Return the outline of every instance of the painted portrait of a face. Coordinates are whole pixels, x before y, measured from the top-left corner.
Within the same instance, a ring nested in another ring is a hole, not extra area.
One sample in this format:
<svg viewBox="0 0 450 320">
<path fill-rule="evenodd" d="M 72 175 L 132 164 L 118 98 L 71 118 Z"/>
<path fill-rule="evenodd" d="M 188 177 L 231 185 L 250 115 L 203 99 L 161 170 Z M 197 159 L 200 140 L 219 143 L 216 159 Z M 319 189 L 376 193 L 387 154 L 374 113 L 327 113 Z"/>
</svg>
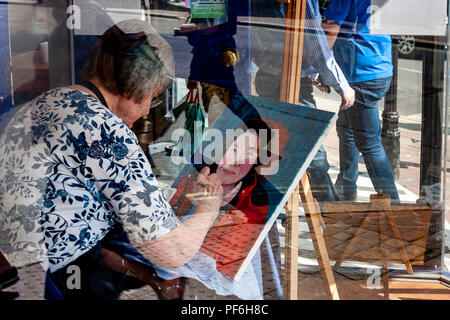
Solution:
<svg viewBox="0 0 450 320">
<path fill-rule="evenodd" d="M 242 180 L 249 172 L 253 166 L 257 163 L 258 153 L 258 134 L 253 130 L 247 130 L 246 132 L 237 137 L 237 139 L 229 146 L 221 160 L 219 161 L 216 173 L 223 185 L 235 184 Z"/>
</svg>

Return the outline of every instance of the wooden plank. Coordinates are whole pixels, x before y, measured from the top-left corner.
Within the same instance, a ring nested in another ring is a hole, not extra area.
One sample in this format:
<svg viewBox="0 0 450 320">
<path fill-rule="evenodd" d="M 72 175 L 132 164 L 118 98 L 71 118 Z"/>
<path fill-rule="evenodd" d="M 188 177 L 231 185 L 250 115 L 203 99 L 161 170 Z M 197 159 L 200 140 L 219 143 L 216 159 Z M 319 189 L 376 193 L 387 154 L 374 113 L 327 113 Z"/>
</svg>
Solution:
<svg viewBox="0 0 450 320">
<path fill-rule="evenodd" d="M 285 29 L 285 35 L 283 57 L 283 63 L 280 94 L 280 100 L 285 102 L 297 104 L 299 99 L 303 46 L 304 31 L 306 7 L 306 0 L 291 0 L 288 5 Z M 302 178 L 300 184 L 300 193 L 307 215 L 307 219 L 323 278 L 330 298 L 335 299 L 340 299 L 337 290 L 326 249 L 319 218 L 320 211 L 312 196 L 308 180 L 306 173 Z M 292 251 L 295 247 L 298 251 L 298 219 L 295 215 L 296 211 L 298 216 L 298 188 L 291 196 L 286 207 L 287 214 L 289 211 L 288 226 L 286 233 L 286 246 L 285 263 L 286 267 L 285 294 L 285 299 L 297 299 L 298 256 L 298 252 Z M 297 208 L 293 207 L 297 204 Z"/>
<path fill-rule="evenodd" d="M 283 57 L 283 63 L 280 93 L 280 100 L 289 103 L 298 103 L 300 85 L 299 83 L 301 72 L 301 56 L 303 45 L 303 32 L 300 32 L 299 27 L 304 24 L 304 20 L 306 7 L 306 0 L 292 0 L 288 2 L 285 30 L 285 35 Z M 299 190 L 297 185 L 286 205 L 286 213 L 287 225 L 285 239 L 285 270 L 284 297 L 288 300 L 298 300 L 298 230 Z"/>
<path fill-rule="evenodd" d="M 299 98 L 300 83 L 302 59 L 305 17 L 306 7 L 306 0 L 293 0 L 288 3 L 285 30 L 285 35 L 283 55 L 283 64 L 280 93 L 280 100 L 283 101 L 296 104 Z"/>
<path fill-rule="evenodd" d="M 284 47 L 283 54 L 283 63 L 281 83 L 280 92 L 280 101 L 290 102 L 288 94 L 289 87 L 289 83 L 288 79 L 291 77 L 292 63 L 290 58 L 292 50 L 296 50 L 291 46 L 293 46 L 292 41 L 292 34 L 290 30 L 292 29 L 292 17 L 294 16 L 294 12 L 295 8 L 292 0 L 287 7 L 285 31 Z"/>
<path fill-rule="evenodd" d="M 287 225 L 285 231 L 285 267 L 284 276 L 285 274 L 284 283 L 284 298 L 287 300 L 298 300 L 298 257 L 299 217 L 299 189 L 297 185 L 285 206 L 286 212 L 286 219 Z"/>
<path fill-rule="evenodd" d="M 300 182 L 300 194 L 306 218 L 310 232 L 321 274 L 324 281 L 328 297 L 334 300 L 339 300 L 339 296 L 333 273 L 330 263 L 329 258 L 322 231 L 320 227 L 320 219 L 319 221 L 320 210 L 316 201 L 313 197 L 310 187 L 307 175 L 305 173 Z"/>
<path fill-rule="evenodd" d="M 386 234 L 387 239 L 385 243 L 387 254 L 387 263 L 404 263 L 409 273 L 413 272 L 411 265 L 423 264 L 424 255 L 432 210 L 429 206 L 418 204 L 389 204 L 389 199 L 386 203 L 386 208 L 391 208 L 387 212 L 381 204 L 377 210 L 373 211 L 370 203 L 333 203 L 320 203 L 326 226 L 324 233 L 330 259 L 339 261 L 347 245 L 356 234 L 356 230 L 362 227 L 356 247 L 345 255 L 346 260 L 366 262 L 373 262 L 380 261 L 381 257 L 379 250 L 370 250 L 379 246 L 379 226 L 378 215 L 369 218 L 370 222 L 362 225 L 370 212 L 386 212 L 390 223 L 387 223 Z"/>
</svg>

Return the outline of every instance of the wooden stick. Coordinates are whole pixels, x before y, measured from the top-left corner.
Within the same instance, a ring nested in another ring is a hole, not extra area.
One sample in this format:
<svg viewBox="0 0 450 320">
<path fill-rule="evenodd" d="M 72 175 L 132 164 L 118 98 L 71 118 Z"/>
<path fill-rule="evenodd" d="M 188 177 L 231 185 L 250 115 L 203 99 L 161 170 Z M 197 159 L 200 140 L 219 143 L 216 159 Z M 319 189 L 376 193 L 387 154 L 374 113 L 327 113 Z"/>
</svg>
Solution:
<svg viewBox="0 0 450 320">
<path fill-rule="evenodd" d="M 386 230 L 385 225 L 385 217 L 383 212 L 378 212 L 379 216 L 380 236 L 380 248 L 382 263 L 382 275 L 383 285 L 384 297 L 389 300 L 389 282 L 388 275 L 387 260 L 387 256 L 385 248 L 386 234 L 385 235 Z"/>
<path fill-rule="evenodd" d="M 290 0 L 288 4 L 285 31 L 285 35 L 283 57 L 283 63 L 280 94 L 280 100 L 286 102 L 296 104 L 299 99 L 303 47 L 304 31 L 306 8 L 306 0 Z M 320 223 L 318 217 L 319 210 L 316 206 L 309 188 L 309 181 L 305 173 L 300 183 L 302 200 L 307 213 L 307 219 L 317 256 L 319 264 L 330 298 L 339 299 L 323 237 L 320 227 Z M 295 213 L 298 208 L 294 208 L 298 200 L 298 189 L 295 190 L 288 202 L 286 209 L 287 213 L 289 212 L 288 227 L 286 230 L 286 245 L 285 264 L 286 268 L 285 291 L 285 295 L 286 299 L 297 299 L 297 286 L 298 266 L 298 218 Z M 306 202 L 302 198 L 309 198 Z M 295 247 L 297 252 L 293 252 Z M 305 191 L 308 192 L 307 197 Z"/>
<path fill-rule="evenodd" d="M 334 270 L 336 271 L 340 266 L 345 259 L 349 256 L 349 253 L 361 234 L 365 229 L 366 225 L 370 222 L 371 218 L 377 214 L 373 212 L 370 212 L 361 225 L 346 247 L 343 253 L 340 257 L 336 262 L 334 266 Z"/>
<path fill-rule="evenodd" d="M 389 276 L 388 272 L 387 263 L 382 263 L 382 274 L 383 288 L 384 298 L 388 300 L 390 299 L 389 290 Z"/>
<path fill-rule="evenodd" d="M 395 237 L 401 254 L 402 256 L 403 263 L 405 264 L 407 271 L 409 274 L 413 274 L 413 271 L 412 266 L 410 261 L 405 247 L 399 231 L 395 218 L 393 214 L 391 209 L 385 211 L 388 218 L 390 224 L 394 232 Z"/>
<path fill-rule="evenodd" d="M 318 218 L 319 218 L 320 225 L 322 228 L 326 228 L 326 224 L 322 215 L 323 214 L 318 214 Z M 318 209 L 318 212 L 321 212 L 319 203 L 318 203 L 316 199 L 314 197 L 314 200 L 315 204 Z"/>
<path fill-rule="evenodd" d="M 294 190 L 285 207 L 286 211 L 286 216 L 287 226 L 285 230 L 285 250 L 284 293 L 284 298 L 287 300 L 298 300 L 298 251 L 299 223 L 298 219 L 299 213 L 299 190 L 297 186 Z"/>
<path fill-rule="evenodd" d="M 299 95 L 302 57 L 303 43 L 303 32 L 300 32 L 300 26 L 304 26 L 306 9 L 306 0 L 290 0 L 287 7 L 287 11 L 285 31 L 282 74 L 280 88 L 280 100 L 289 103 L 298 103 Z M 287 203 L 286 208 L 286 217 L 288 225 L 286 229 L 285 262 L 285 274 L 284 293 L 285 299 L 294 300 L 298 299 L 298 215 L 299 203 L 297 186 Z"/>
<path fill-rule="evenodd" d="M 292 0 L 288 3 L 285 30 L 285 35 L 283 57 L 283 63 L 281 83 L 280 94 L 280 100 L 285 102 L 298 104 L 299 96 L 302 60 L 304 30 L 306 7 L 306 0 Z"/>
<path fill-rule="evenodd" d="M 406 267 L 409 274 L 413 274 L 413 269 L 403 242 L 395 219 L 393 215 L 392 210 L 390 204 L 390 195 L 385 195 L 380 191 L 375 195 L 371 195 L 370 199 L 372 204 L 374 209 L 375 208 L 386 215 L 393 230 L 397 243 L 399 249 L 402 257 L 402 260 Z"/>
<path fill-rule="evenodd" d="M 389 299 L 389 284 L 387 262 L 387 252 L 385 247 L 386 239 L 386 229 L 385 212 L 390 210 L 390 194 L 384 195 L 382 191 L 378 191 L 377 194 L 370 195 L 371 209 L 378 213 L 379 217 L 380 243 L 380 249 L 382 265 L 382 275 L 384 295 L 385 299 Z"/>
<path fill-rule="evenodd" d="M 307 174 L 305 174 L 300 181 L 300 194 L 306 218 L 310 232 L 319 266 L 326 288 L 328 297 L 334 300 L 339 300 L 339 295 L 331 267 L 325 242 L 322 231 L 320 227 L 320 219 L 319 221 L 320 210 L 313 196 L 311 191 Z"/>
</svg>

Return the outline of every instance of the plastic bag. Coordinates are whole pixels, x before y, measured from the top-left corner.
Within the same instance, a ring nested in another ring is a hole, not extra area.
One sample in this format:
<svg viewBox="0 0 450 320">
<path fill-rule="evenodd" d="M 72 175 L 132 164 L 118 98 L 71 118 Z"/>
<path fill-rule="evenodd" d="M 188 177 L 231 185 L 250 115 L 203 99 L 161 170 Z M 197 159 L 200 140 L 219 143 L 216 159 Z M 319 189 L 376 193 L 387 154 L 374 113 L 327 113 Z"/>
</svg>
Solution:
<svg viewBox="0 0 450 320">
<path fill-rule="evenodd" d="M 194 151 L 196 147 L 200 146 L 203 138 L 203 134 L 205 129 L 205 118 L 199 99 L 199 91 L 198 87 L 190 90 L 187 96 L 185 106 L 184 105 L 186 120 L 185 125 L 185 129 L 189 132 L 191 139 L 191 150 Z"/>
</svg>

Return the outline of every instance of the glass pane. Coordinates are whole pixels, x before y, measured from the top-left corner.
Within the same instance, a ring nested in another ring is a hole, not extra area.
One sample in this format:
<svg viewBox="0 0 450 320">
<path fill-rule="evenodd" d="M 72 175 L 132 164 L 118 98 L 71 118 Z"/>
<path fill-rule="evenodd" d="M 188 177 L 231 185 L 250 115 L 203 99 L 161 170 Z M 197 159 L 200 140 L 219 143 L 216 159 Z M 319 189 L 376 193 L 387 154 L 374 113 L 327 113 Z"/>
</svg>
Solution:
<svg viewBox="0 0 450 320">
<path fill-rule="evenodd" d="M 119 117 L 134 134 L 127 141 L 123 132 L 113 137 L 117 148 L 105 162 L 113 158 L 119 162 L 125 141 L 138 144 L 136 152 L 158 181 L 158 188 L 141 181 L 132 186 L 136 198 L 113 209 L 101 202 L 110 225 L 78 227 L 85 234 L 95 229 L 98 242 L 117 220 L 120 225 L 138 221 L 135 231 L 152 232 L 138 224 L 145 212 L 132 211 L 138 206 L 155 202 L 147 195 L 160 188 L 165 197 L 158 209 L 172 206 L 177 216 L 155 229 L 165 230 L 185 221 L 197 208 L 186 196 L 204 166 L 217 175 L 224 192 L 217 219 L 202 241 L 200 252 L 194 253 L 207 261 L 206 266 L 184 264 L 179 274 L 199 280 L 207 287 L 213 286 L 214 296 L 196 292 L 198 298 L 219 297 L 280 299 L 283 295 L 280 276 L 290 263 L 288 251 L 289 211 L 299 209 L 299 285 L 310 286 L 300 289 L 300 299 L 330 298 L 326 291 L 316 293 L 320 265 L 317 259 L 319 252 L 312 239 L 307 205 L 301 202 L 286 209 L 285 204 L 302 176 L 306 176 L 319 211 L 325 246 L 336 278 L 345 278 L 362 293 L 354 295 L 345 285 L 338 288 L 353 299 L 383 299 L 382 276 L 384 259 L 390 277 L 405 280 L 450 279 L 449 141 L 449 126 L 448 1 L 392 0 L 291 0 L 287 2 L 271 0 L 15 0 L 0 3 L 0 139 L 9 139 L 13 146 L 0 145 L 0 150 L 16 151 L 27 144 L 18 140 L 32 137 L 46 128 L 34 125 L 42 119 L 30 113 L 28 122 L 21 121 L 23 106 L 33 106 L 43 93 L 77 84 L 88 85 L 84 80 L 103 83 L 99 78 L 83 79 L 84 69 L 98 44 L 102 52 L 118 54 L 105 67 L 112 71 L 121 93 L 105 91 L 108 102 L 121 101 L 107 112 Z M 119 48 L 141 36 L 130 31 L 127 39 L 110 47 L 99 39 L 106 31 L 119 22 L 131 19 L 146 21 L 171 46 L 175 67 L 168 86 L 159 81 L 149 101 L 131 123 L 125 122 L 130 112 L 118 113 L 119 107 L 127 105 L 133 112 L 138 104 L 125 90 L 147 88 L 150 63 L 124 73 L 122 57 L 153 56 L 138 44 L 124 54 Z M 6 237 L 12 226 L 26 230 L 32 223 L 22 216 L 11 222 L 7 213 L 31 204 L 25 195 L 6 201 L 2 197 L 6 191 L 26 193 L 25 189 L 10 187 L 12 163 L 34 166 L 33 173 L 39 172 L 41 157 L 59 158 L 41 151 L 32 157 L 30 152 L 6 161 L 6 151 L 0 154 L 0 247 L 19 269 L 37 261 L 18 259 L 1 246 L 24 235 L 19 233 Z M 90 180 L 79 177 L 95 203 L 97 196 L 107 202 L 130 190 L 124 186 L 125 180 L 110 182 L 116 193 L 104 195 L 104 189 L 92 191 Z M 93 159 L 105 154 L 97 144 L 85 146 L 77 145 Z M 79 134 L 104 137 L 105 133 L 88 125 Z M 419 298 L 397 288 L 390 296 L 396 299 Z M 41 209 L 50 204 L 49 195 L 62 198 L 55 190 L 44 190 L 48 201 L 36 204 Z M 79 107 L 87 113 L 66 120 L 71 124 L 93 114 L 91 109 Z M 140 164 L 133 162 L 119 167 L 130 175 Z M 158 275 L 168 278 L 173 277 L 172 270 L 161 268 Z M 116 216 L 125 206 L 130 209 L 126 218 Z M 372 207 L 387 196 L 383 210 Z M 75 146 L 73 138 L 61 152 Z M 67 256 L 56 257 L 67 267 Z M 74 175 L 70 168 L 64 171 L 68 176 Z M 38 142 L 29 140 L 30 149 Z"/>
</svg>

